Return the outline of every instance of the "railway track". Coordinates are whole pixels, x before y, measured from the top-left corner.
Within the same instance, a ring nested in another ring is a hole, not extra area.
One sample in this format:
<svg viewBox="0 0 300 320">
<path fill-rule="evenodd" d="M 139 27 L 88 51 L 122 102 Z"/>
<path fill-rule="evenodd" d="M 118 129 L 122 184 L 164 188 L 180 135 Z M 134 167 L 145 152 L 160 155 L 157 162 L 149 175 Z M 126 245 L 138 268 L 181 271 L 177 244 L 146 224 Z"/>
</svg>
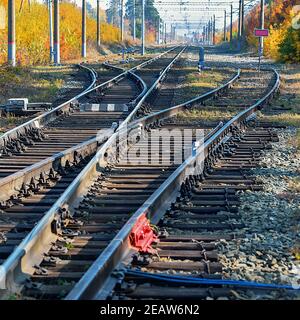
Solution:
<svg viewBox="0 0 300 320">
<path fill-rule="evenodd" d="M 74 177 L 78 171 L 92 153 L 91 151 L 89 154 L 83 157 L 82 155 L 74 157 L 75 153 L 72 154 L 71 161 L 59 161 L 57 169 L 52 169 L 46 177 L 41 177 L 37 186 L 31 185 L 29 190 L 22 190 L 18 196 L 6 203 L 6 208 L 3 207 L 3 213 L 7 215 L 6 219 L 12 224 L 5 224 L 2 232 L 3 242 L 1 262 L 10 264 L 11 254 L 17 252 L 13 250 L 16 245 L 22 246 L 22 239 L 30 238 L 32 229 L 37 221 L 41 221 L 46 219 L 47 213 L 44 217 L 45 212 L 52 209 L 56 210 L 56 203 L 51 207 L 55 201 L 59 201 L 59 194 L 71 184 Z M 149 192 L 153 191 L 153 185 L 151 188 L 151 180 L 155 187 L 154 182 L 157 178 L 156 187 L 166 175 L 160 173 L 166 168 L 154 167 L 147 173 L 144 183 L 150 184 Z M 138 184 L 144 179 L 140 176 L 145 172 L 143 166 L 137 170 L 137 174 L 132 179 L 124 172 L 122 167 L 116 169 L 117 176 L 109 177 L 113 180 L 117 178 L 119 181 L 118 170 L 120 175 L 124 175 L 125 186 L 121 184 L 121 191 L 128 183 L 127 177 L 133 184 L 138 176 L 141 178 Z M 125 191 L 124 196 L 128 196 L 128 191 L 136 190 L 136 186 Z M 125 214 L 119 216 L 124 223 Z M 133 207 L 134 209 L 140 202 L 136 202 Z M 109 203 L 107 196 L 103 201 Z M 65 166 L 61 166 L 60 162 L 65 162 Z M 24 211 L 24 214 L 19 215 L 17 214 Z M 138 199 L 143 201 L 143 196 Z M 44 246 L 41 242 L 38 246 Z M 51 230 L 53 229 L 53 224 Z"/>
<path fill-rule="evenodd" d="M 114 122 L 116 126 L 119 121 L 125 120 L 129 113 L 129 109 L 123 106 L 135 100 L 143 90 L 141 79 L 130 74 L 131 77 L 120 77 L 115 85 L 108 87 L 106 91 L 97 89 L 85 94 L 79 101 L 82 104 L 87 103 L 91 104 L 100 103 L 103 109 L 108 109 L 110 105 L 114 105 L 115 110 L 111 111 L 89 111 L 88 107 L 80 109 L 78 103 L 72 105 L 68 113 L 63 113 L 57 110 L 55 119 L 48 123 L 41 129 L 35 129 L 28 132 L 26 136 L 22 136 L 12 141 L 8 141 L 4 139 L 4 145 L 0 162 L 0 178 L 3 178 L 54 154 L 94 137 L 100 129 L 111 127 Z M 149 72 L 152 72 L 152 78 L 148 80 L 150 84 L 160 70 L 169 64 L 172 58 L 163 58 L 159 63 L 152 64 L 147 71 L 147 78 L 149 78 Z M 113 70 L 113 76 L 117 73 Z"/>
<path fill-rule="evenodd" d="M 181 298 L 190 299 L 236 299 L 236 293 L 232 288 L 260 291 L 279 290 L 271 285 L 260 286 L 249 282 L 222 281 L 222 265 L 218 261 L 218 247 L 223 239 L 229 240 L 235 237 L 235 230 L 244 226 L 239 220 L 238 208 L 240 204 L 239 197 L 239 192 L 247 190 L 262 190 L 262 185 L 256 182 L 254 177 L 249 174 L 249 169 L 256 167 L 264 150 L 270 148 L 269 142 L 279 141 L 277 137 L 270 129 L 262 128 L 256 125 L 251 113 L 261 107 L 265 99 L 263 99 L 240 112 L 224 126 L 230 129 L 230 134 L 223 129 L 219 130 L 219 135 L 223 135 L 222 139 L 211 139 L 212 147 L 208 141 L 204 147 L 205 159 L 202 171 L 191 174 L 187 173 L 188 165 L 183 165 L 181 171 L 177 173 L 177 178 L 182 175 L 180 184 L 175 178 L 157 192 L 157 199 L 140 208 L 136 213 L 136 223 L 145 211 L 151 221 L 158 224 L 158 243 L 153 245 L 154 252 L 129 254 L 130 258 L 123 259 L 126 268 L 120 264 L 115 272 L 120 279 L 115 286 L 104 284 L 101 291 L 106 298 L 115 299 L 177 299 Z M 164 197 L 165 189 L 175 188 L 178 184 L 177 198 L 173 198 L 172 205 L 162 213 L 155 204 L 160 198 Z M 264 92 L 266 100 L 278 86 L 279 79 L 277 74 L 275 85 L 272 80 L 272 91 Z M 79 297 L 84 292 L 78 288 L 78 292 L 73 291 L 69 298 Z M 107 287 L 113 288 L 107 296 Z"/>
<path fill-rule="evenodd" d="M 116 286 L 111 297 L 115 299 L 177 299 L 181 298 L 190 299 L 223 298 L 234 299 L 235 297 L 230 286 L 220 288 L 217 281 L 215 286 L 211 283 L 189 282 L 187 278 L 185 284 L 183 277 L 213 279 L 222 279 L 222 265 L 218 260 L 218 247 L 223 239 L 230 240 L 234 238 L 236 230 L 244 227 L 238 214 L 239 200 L 239 192 L 247 190 L 261 190 L 263 186 L 257 183 L 254 176 L 249 175 L 248 170 L 257 166 L 262 152 L 270 147 L 269 143 L 277 140 L 277 136 L 270 131 L 263 128 L 255 127 L 242 132 L 237 130 L 224 146 L 219 156 L 214 157 L 211 164 L 206 163 L 203 174 L 190 176 L 183 185 L 177 199 L 158 224 L 159 230 L 163 230 L 159 235 L 159 242 L 152 247 L 156 250 L 154 255 L 137 254 L 133 256 L 130 270 L 124 272 L 124 279 L 121 285 Z M 184 288 L 177 289 L 184 284 Z"/>
<path fill-rule="evenodd" d="M 272 132 L 264 129 L 251 129 L 253 114 L 266 103 L 279 87 L 279 75 L 274 71 L 274 77 L 271 81 L 268 90 L 264 90 L 253 105 L 252 96 L 248 99 L 250 106 L 242 111 L 220 128 L 216 128 L 214 132 L 207 137 L 203 145 L 205 159 L 203 171 L 191 173 L 197 158 L 203 153 L 199 151 L 174 171 L 136 211 L 68 295 L 65 299 L 137 299 L 229 297 L 232 295 L 229 287 L 221 287 L 217 281 L 215 287 L 210 283 L 203 286 L 198 277 L 205 276 L 212 280 L 218 280 L 223 267 L 218 261 L 216 243 L 221 239 L 232 239 L 235 229 L 243 226 L 238 220 L 237 209 L 239 203 L 238 192 L 249 188 L 260 189 L 253 177 L 246 176 L 245 170 L 257 165 L 262 151 L 268 147 L 268 143 L 278 138 Z M 160 241 L 147 251 L 147 244 L 154 242 L 156 237 L 144 216 L 150 219 L 151 223 L 158 224 L 159 231 L 157 235 Z M 197 275 L 189 279 L 179 277 L 184 275 Z"/>
<path fill-rule="evenodd" d="M 82 113 L 74 112 L 68 117 L 56 119 L 47 127 L 47 141 L 34 142 L 34 149 L 29 148 L 23 153 L 16 153 L 15 157 L 18 167 L 14 162 L 12 167 L 17 172 L 9 172 L 10 168 L 7 164 L 3 164 L 7 176 L 2 179 L 2 199 L 6 199 L 1 204 L 1 212 L 3 213 L 0 225 L 2 241 L 5 245 L 0 248 L 1 263 L 13 252 L 15 246 L 19 244 L 33 228 L 43 215 L 55 202 L 63 192 L 72 182 L 89 159 L 96 153 L 98 145 L 105 141 L 107 136 L 102 137 L 98 134 L 97 138 L 93 137 L 96 133 L 96 128 L 100 126 L 105 127 L 111 116 L 120 117 L 121 112 L 99 112 L 95 113 L 89 112 Z M 128 83 L 133 84 L 127 79 L 121 79 L 117 89 L 113 88 L 101 99 L 104 103 L 115 101 L 120 103 L 122 99 L 127 102 L 131 97 L 136 97 L 138 93 L 136 88 L 128 87 Z M 162 69 L 171 58 L 167 58 L 152 69 L 156 70 Z M 85 95 L 85 99 L 91 100 L 100 98 Z M 113 134 L 114 130 L 109 128 L 108 134 Z M 85 119 L 86 130 L 82 130 Z M 120 87 L 124 90 L 119 93 Z M 128 96 L 124 95 L 127 89 Z M 78 128 L 74 127 L 77 123 Z M 11 157 L 4 160 L 12 159 Z"/>
<path fill-rule="evenodd" d="M 88 194 L 81 203 L 70 220 L 70 225 L 67 221 L 65 226 L 67 235 L 64 239 L 60 238 L 49 250 L 41 264 L 36 267 L 32 277 L 25 287 L 23 292 L 24 296 L 33 296 L 39 298 L 52 298 L 63 297 L 71 290 L 67 297 L 71 298 L 79 295 L 78 290 L 82 292 L 82 285 L 88 287 L 90 282 L 84 282 L 89 273 L 85 273 L 85 269 L 90 267 L 89 272 L 97 263 L 99 250 L 105 254 L 116 238 L 113 238 L 117 232 L 122 233 L 122 228 L 126 228 L 135 215 L 130 218 L 133 212 L 138 209 L 149 196 L 162 185 L 174 170 L 174 166 L 168 167 L 160 165 L 154 168 L 150 165 L 147 157 L 142 157 L 141 168 L 134 162 L 131 166 L 121 160 L 112 167 L 108 166 L 105 171 L 91 188 Z M 160 251 L 166 250 L 166 258 L 174 248 L 171 243 L 172 239 L 168 238 Z M 192 251 L 199 247 L 193 242 L 186 244 L 182 244 L 182 252 L 177 252 L 179 259 L 188 246 Z M 210 267 L 208 262 L 197 261 L 203 270 Z M 211 251 L 211 255 L 202 253 L 202 261 L 207 255 L 216 261 L 216 254 Z M 144 257 L 137 255 L 134 261 L 143 263 Z M 199 250 L 195 252 L 189 252 L 188 257 L 199 254 Z M 213 244 L 207 244 L 206 249 L 214 249 Z M 211 265 L 218 271 L 220 266 L 216 263 Z M 211 135 L 217 134 L 221 129 L 216 128 Z M 160 126 L 164 125 L 168 126 L 168 121 L 160 122 Z M 148 145 L 148 141 L 143 141 L 142 146 Z M 199 194 L 201 205 L 201 199 L 206 194 Z M 171 150 L 175 151 L 173 139 L 173 147 L 171 143 Z M 144 154 L 143 147 L 139 154 Z M 157 154 L 162 159 L 161 151 Z M 73 288 L 74 282 L 78 284 Z M 155 119 L 155 114 L 151 120 Z M 123 204 L 119 208 L 119 203 Z M 215 196 L 221 195 L 217 193 Z"/>
<path fill-rule="evenodd" d="M 243 226 L 238 222 L 237 208 L 239 204 L 238 192 L 247 188 L 260 189 L 253 177 L 247 176 L 245 170 L 257 165 L 260 155 L 270 141 L 276 141 L 276 136 L 269 130 L 251 128 L 252 114 L 271 98 L 279 84 L 278 75 L 270 70 L 264 73 L 269 87 L 255 86 L 248 98 L 233 107 L 240 113 L 225 124 L 204 124 L 189 118 L 190 106 L 205 108 L 223 108 L 223 97 L 228 105 L 241 95 L 243 85 L 248 85 L 251 80 L 251 70 L 246 70 L 221 87 L 181 105 L 164 109 L 138 120 L 135 109 L 129 127 L 131 135 L 121 136 L 112 135 L 83 170 L 91 155 L 81 156 L 72 164 L 53 172 L 41 189 L 54 191 L 47 194 L 40 190 L 32 197 L 48 199 L 50 205 L 56 202 L 41 219 L 40 207 L 32 206 L 31 193 L 18 210 L 28 206 L 31 216 L 24 215 L 28 223 L 27 233 L 15 232 L 17 239 L 3 234 L 4 241 L 2 262 L 5 270 L 2 287 L 9 287 L 11 291 L 21 293 L 21 298 L 54 299 L 105 299 L 176 298 L 181 297 L 198 298 L 231 296 L 231 291 L 226 287 L 204 287 L 194 282 L 178 290 L 182 279 L 163 279 L 168 275 L 197 275 L 219 280 L 222 267 L 218 260 L 216 243 L 221 239 L 231 239 L 235 229 Z M 145 212 L 152 223 L 158 224 L 160 242 L 153 246 L 154 252 L 144 254 L 133 249 L 132 239 L 133 229 L 140 225 L 147 227 Z M 186 174 L 200 152 L 193 155 L 181 165 L 175 162 L 177 152 L 186 149 L 191 153 L 192 142 L 196 141 L 196 129 L 207 128 L 204 146 L 205 164 L 203 173 L 194 175 Z M 181 136 L 180 143 L 173 138 L 170 143 L 170 153 L 165 154 L 160 140 L 152 140 L 145 134 L 154 132 L 156 128 L 163 128 L 169 131 L 175 127 L 182 131 L 193 127 L 192 139 L 187 142 Z M 149 165 L 149 148 L 151 144 L 156 151 L 153 156 L 159 162 Z M 239 85 L 232 86 L 240 75 Z M 113 142 L 117 142 L 117 149 L 112 148 Z M 12 254 L 13 245 L 19 245 Z M 16 226 L 7 226 L 15 231 Z M 139 149 L 134 150 L 138 141 Z M 126 159 L 129 153 L 131 162 Z M 69 179 L 70 172 L 75 176 Z M 35 227 L 33 221 L 39 221 Z M 31 213 L 36 209 L 36 215 Z"/>
</svg>

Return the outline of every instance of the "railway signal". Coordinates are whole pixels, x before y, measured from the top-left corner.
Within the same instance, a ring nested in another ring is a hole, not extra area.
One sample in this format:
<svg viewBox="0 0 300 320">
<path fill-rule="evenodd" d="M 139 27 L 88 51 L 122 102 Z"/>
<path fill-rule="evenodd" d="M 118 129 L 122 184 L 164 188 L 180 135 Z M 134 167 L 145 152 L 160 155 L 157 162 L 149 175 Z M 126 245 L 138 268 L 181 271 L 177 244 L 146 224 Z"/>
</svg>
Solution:
<svg viewBox="0 0 300 320">
<path fill-rule="evenodd" d="M 269 30 L 267 29 L 255 29 L 254 34 L 256 37 L 268 37 L 269 35 Z"/>
<path fill-rule="evenodd" d="M 260 27 L 262 31 L 264 28 L 264 0 L 261 0 L 261 4 L 260 19 Z M 260 36 L 260 52 L 263 57 L 263 49 L 264 45 L 263 40 L 263 36 Z M 260 32 L 263 34 L 263 31 Z"/>
<path fill-rule="evenodd" d="M 264 0 L 261 0 L 260 22 L 260 29 L 255 29 L 255 36 L 259 37 L 259 43 L 258 54 L 259 58 L 258 67 L 260 73 L 261 59 L 264 53 L 263 48 L 264 50 L 264 37 L 266 37 L 269 35 L 269 31 L 266 29 L 264 29 Z"/>
<path fill-rule="evenodd" d="M 260 41 L 258 49 L 258 53 L 259 61 L 258 69 L 260 72 L 261 58 L 263 55 L 263 38 L 269 36 L 269 30 L 267 29 L 255 29 L 254 34 L 257 37 L 259 37 Z"/>
</svg>

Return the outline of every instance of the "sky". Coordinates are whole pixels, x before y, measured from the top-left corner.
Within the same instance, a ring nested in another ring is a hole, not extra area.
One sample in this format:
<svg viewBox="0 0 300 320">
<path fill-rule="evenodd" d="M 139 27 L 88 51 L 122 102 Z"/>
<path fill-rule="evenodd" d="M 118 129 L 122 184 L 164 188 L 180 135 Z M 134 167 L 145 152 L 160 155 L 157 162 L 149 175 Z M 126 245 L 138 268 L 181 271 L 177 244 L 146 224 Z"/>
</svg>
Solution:
<svg viewBox="0 0 300 320">
<path fill-rule="evenodd" d="M 170 26 L 170 24 L 176 22 L 181 24 L 187 26 L 189 21 L 192 30 L 196 26 L 198 28 L 207 23 L 210 18 L 214 15 L 216 16 L 216 28 L 223 28 L 224 24 L 224 10 L 226 10 L 227 20 L 227 26 L 230 22 L 230 5 L 233 4 L 233 20 L 237 20 L 238 14 L 239 0 L 154 0 L 155 5 L 159 12 L 162 19 Z M 260 0 L 245 0 L 246 9 L 260 2 Z M 108 6 L 108 0 L 100 0 L 101 8 L 106 9 Z M 97 0 L 86 0 L 94 7 L 96 7 Z M 81 7 L 82 0 L 73 0 Z"/>
<path fill-rule="evenodd" d="M 227 23 L 229 24 L 230 20 L 229 16 L 230 12 L 230 5 L 233 4 L 233 14 L 234 20 L 237 19 L 237 13 L 239 5 L 239 0 L 154 0 L 155 5 L 159 12 L 162 19 L 168 22 L 172 22 L 177 21 L 184 24 L 186 20 L 197 24 L 206 23 L 210 17 L 212 17 L 215 13 L 216 19 L 216 26 L 220 28 L 224 26 L 224 10 L 227 9 Z M 260 2 L 260 0 L 245 0 L 245 5 L 250 7 Z M 103 0 L 100 2 L 103 8 L 107 8 L 108 2 L 107 0 Z M 96 6 L 97 0 L 87 0 L 94 6 Z M 75 0 L 80 6 L 82 1 L 83 0 Z"/>
</svg>

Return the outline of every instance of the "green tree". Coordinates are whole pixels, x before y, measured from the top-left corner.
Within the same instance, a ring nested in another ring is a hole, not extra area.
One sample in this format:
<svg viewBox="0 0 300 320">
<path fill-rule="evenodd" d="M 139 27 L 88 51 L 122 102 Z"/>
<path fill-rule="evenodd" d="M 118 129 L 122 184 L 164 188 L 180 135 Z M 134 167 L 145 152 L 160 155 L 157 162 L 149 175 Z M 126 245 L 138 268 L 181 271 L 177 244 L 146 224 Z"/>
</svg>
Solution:
<svg viewBox="0 0 300 320">
<path fill-rule="evenodd" d="M 106 11 L 107 19 L 108 23 L 118 26 L 120 25 L 120 5 L 121 1 L 119 0 L 109 0 L 109 7 Z"/>
<path fill-rule="evenodd" d="M 291 26 L 288 30 L 286 35 L 284 39 L 279 46 L 279 51 L 281 60 L 285 62 L 298 63 L 300 62 L 300 30 L 297 30 L 292 27 Z"/>
<path fill-rule="evenodd" d="M 154 0 L 145 0 L 145 18 L 147 26 L 148 27 L 152 27 L 156 29 L 158 24 L 159 14 L 157 10 L 154 6 Z M 136 34 L 139 39 L 141 37 L 141 33 L 142 11 L 142 0 L 135 0 L 135 4 L 136 10 L 135 9 L 136 21 Z M 133 27 L 133 8 L 134 0 L 128 0 L 126 4 L 126 17 L 130 22 L 130 27 L 132 33 Z"/>
</svg>

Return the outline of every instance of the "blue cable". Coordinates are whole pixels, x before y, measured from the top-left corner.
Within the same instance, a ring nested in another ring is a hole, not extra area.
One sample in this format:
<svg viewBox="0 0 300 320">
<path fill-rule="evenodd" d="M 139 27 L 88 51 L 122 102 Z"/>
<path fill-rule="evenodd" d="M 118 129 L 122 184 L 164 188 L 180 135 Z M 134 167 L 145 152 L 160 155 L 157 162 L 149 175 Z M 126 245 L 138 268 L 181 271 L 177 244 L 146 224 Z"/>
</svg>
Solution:
<svg viewBox="0 0 300 320">
<path fill-rule="evenodd" d="M 212 285 L 226 285 L 246 287 L 262 288 L 269 289 L 280 289 L 295 290 L 299 290 L 300 288 L 295 288 L 289 285 L 268 284 L 264 283 L 259 283 L 250 281 L 238 280 L 211 279 L 203 278 L 198 278 L 186 276 L 180 276 L 163 274 L 153 274 L 136 270 L 126 270 L 126 275 L 139 276 L 148 279 L 160 280 L 163 281 L 173 283 L 195 284 Z"/>
</svg>

